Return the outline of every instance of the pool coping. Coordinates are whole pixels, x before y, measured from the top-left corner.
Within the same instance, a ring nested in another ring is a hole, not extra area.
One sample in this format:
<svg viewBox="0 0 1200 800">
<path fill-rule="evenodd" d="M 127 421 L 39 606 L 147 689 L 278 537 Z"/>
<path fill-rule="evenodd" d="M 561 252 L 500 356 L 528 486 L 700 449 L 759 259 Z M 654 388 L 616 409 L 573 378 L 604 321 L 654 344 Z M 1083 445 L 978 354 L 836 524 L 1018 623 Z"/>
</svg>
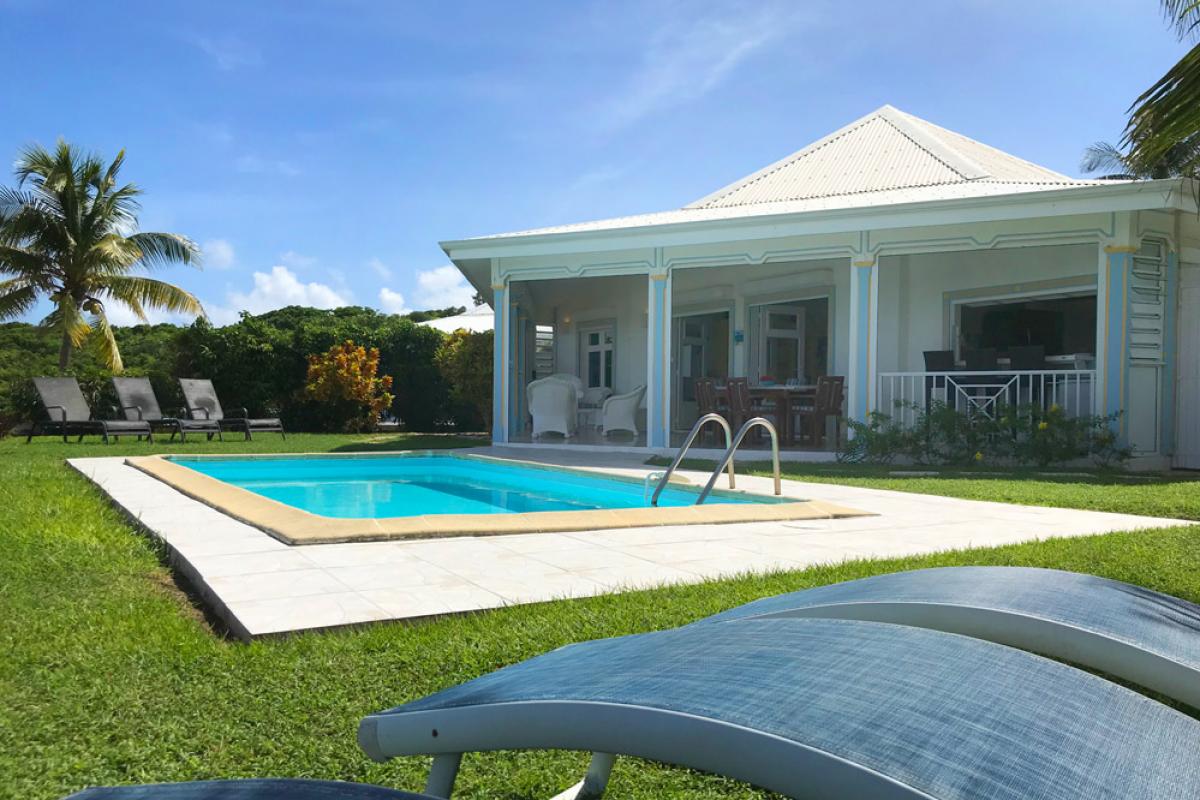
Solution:
<svg viewBox="0 0 1200 800">
<path fill-rule="evenodd" d="M 722 495 L 739 494 L 770 498 L 771 502 L 573 511 L 546 511 L 509 514 L 453 514 L 382 518 L 333 518 L 314 514 L 225 482 L 179 464 L 163 454 L 125 458 L 126 464 L 233 518 L 257 528 L 288 545 L 296 545 L 538 533 L 558 533 L 591 530 L 686 525 L 845 518 L 872 514 L 821 501 L 803 500 L 781 500 L 756 493 L 722 490 Z M 543 463 L 468 453 L 455 454 L 444 451 L 398 451 L 363 453 L 315 453 L 240 455 L 232 457 L 246 460 L 314 457 L 327 458 L 373 458 L 424 455 L 451 456 L 462 458 L 628 480 L 629 478 L 602 470 L 550 467 Z M 196 454 L 186 456 L 187 460 L 227 459 L 232 456 Z"/>
</svg>

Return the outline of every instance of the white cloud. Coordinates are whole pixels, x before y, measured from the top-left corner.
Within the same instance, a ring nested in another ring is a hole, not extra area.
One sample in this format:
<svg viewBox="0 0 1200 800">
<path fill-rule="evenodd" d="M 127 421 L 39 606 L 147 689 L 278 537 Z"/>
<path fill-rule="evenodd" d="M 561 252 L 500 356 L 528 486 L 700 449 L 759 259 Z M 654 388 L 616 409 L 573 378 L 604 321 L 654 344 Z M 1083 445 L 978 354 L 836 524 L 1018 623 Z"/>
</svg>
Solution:
<svg viewBox="0 0 1200 800">
<path fill-rule="evenodd" d="M 304 269 L 314 265 L 318 262 L 316 258 L 298 253 L 298 252 L 289 250 L 279 255 L 280 262 L 285 265 L 294 269 Z"/>
<path fill-rule="evenodd" d="M 665 108 L 696 100 L 716 87 L 745 60 L 768 45 L 787 37 L 790 42 L 801 20 L 798 8 L 807 9 L 807 5 L 778 2 L 750 8 L 740 4 L 723 4 L 711 13 L 698 13 L 692 4 L 681 4 L 677 15 L 657 28 L 641 50 L 644 54 L 641 65 L 621 91 L 597 107 L 593 121 L 610 130 L 618 130 Z"/>
<path fill-rule="evenodd" d="M 234 265 L 236 259 L 233 246 L 225 239 L 211 239 L 203 243 L 202 248 L 204 265 L 219 270 L 228 269 Z"/>
<path fill-rule="evenodd" d="M 262 64 L 262 56 L 260 51 L 237 36 L 228 35 L 217 38 L 202 37 L 196 40 L 196 45 L 213 60 L 218 69 L 225 71 L 232 71 L 244 66 L 256 66 Z"/>
<path fill-rule="evenodd" d="M 299 168 L 286 160 L 265 159 L 255 155 L 248 154 L 239 157 L 234 161 L 234 166 L 237 171 L 248 174 L 269 174 L 287 177 L 293 177 L 301 174 Z"/>
<path fill-rule="evenodd" d="M 210 318 L 216 324 L 221 325 L 236 321 L 238 312 L 243 311 L 258 314 L 292 305 L 329 309 L 350 305 L 351 299 L 348 292 L 343 294 L 325 284 L 314 282 L 305 283 L 299 280 L 296 274 L 283 265 L 276 265 L 267 273 L 257 271 L 253 273 L 254 288 L 247 292 L 229 291 L 225 305 L 213 305 L 208 308 Z"/>
<path fill-rule="evenodd" d="M 384 287 L 380 289 L 378 297 L 379 299 L 379 307 L 384 311 L 391 314 L 401 314 L 408 313 L 409 310 L 406 305 L 405 299 L 402 293 Z"/>
<path fill-rule="evenodd" d="M 146 309 L 147 321 L 140 320 L 129 307 L 114 300 L 110 300 L 105 303 L 105 312 L 111 325 L 122 327 L 126 327 L 143 324 L 152 324 L 169 323 L 179 325 L 190 325 L 194 318 L 190 315 L 153 309 Z"/>
<path fill-rule="evenodd" d="M 374 272 L 382 280 L 389 280 L 392 276 L 392 270 L 378 258 L 373 257 L 366 262 L 366 266 Z"/>
<path fill-rule="evenodd" d="M 434 309 L 455 306 L 472 306 L 475 291 L 455 266 L 446 265 L 430 270 L 421 270 L 417 272 L 417 287 L 416 298 L 421 308 Z"/>
</svg>

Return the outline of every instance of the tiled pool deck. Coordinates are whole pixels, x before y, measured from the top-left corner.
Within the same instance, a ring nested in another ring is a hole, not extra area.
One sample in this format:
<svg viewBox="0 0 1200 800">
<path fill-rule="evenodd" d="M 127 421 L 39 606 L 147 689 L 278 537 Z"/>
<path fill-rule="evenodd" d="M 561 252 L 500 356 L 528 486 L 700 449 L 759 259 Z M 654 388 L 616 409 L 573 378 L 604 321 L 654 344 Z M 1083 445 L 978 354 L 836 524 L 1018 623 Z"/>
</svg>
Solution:
<svg viewBox="0 0 1200 800">
<path fill-rule="evenodd" d="M 1057 536 L 1077 536 L 1188 523 L 1158 518 L 972 501 L 843 486 L 784 481 L 784 494 L 797 498 L 816 499 L 877 514 L 844 519 L 678 526 L 398 541 L 291 546 L 192 499 L 115 458 L 88 458 L 69 461 L 168 548 L 171 564 L 191 582 L 214 613 L 240 638 L 385 620 L 404 619 L 606 593 L 670 583 L 698 582 L 753 571 L 792 569 L 856 558 L 912 555 L 973 546 L 992 546 Z M 640 455 L 555 452 L 538 460 L 645 475 Z M 769 479 L 739 476 L 739 488 L 770 493 Z M 484 448 L 474 452 L 533 460 L 530 451 Z M 701 483 L 707 475 L 683 472 L 684 476 Z"/>
</svg>

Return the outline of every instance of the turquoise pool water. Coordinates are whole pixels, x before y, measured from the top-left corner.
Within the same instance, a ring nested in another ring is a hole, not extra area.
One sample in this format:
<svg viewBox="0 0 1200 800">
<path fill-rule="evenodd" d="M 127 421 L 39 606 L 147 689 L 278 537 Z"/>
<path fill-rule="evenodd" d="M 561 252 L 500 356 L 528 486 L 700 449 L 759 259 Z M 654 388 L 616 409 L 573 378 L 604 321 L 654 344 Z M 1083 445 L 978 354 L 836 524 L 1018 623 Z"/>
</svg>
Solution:
<svg viewBox="0 0 1200 800">
<path fill-rule="evenodd" d="M 649 506 L 642 483 L 591 474 L 459 456 L 427 455 L 352 457 L 214 458 L 173 457 L 174 462 L 212 477 L 297 508 L 322 516 L 341 518 L 383 518 L 438 514 L 487 514 L 632 508 Z M 695 505 L 697 491 L 669 486 L 661 495 L 658 506 Z M 759 502 L 755 497 L 712 493 L 705 504 Z"/>
</svg>

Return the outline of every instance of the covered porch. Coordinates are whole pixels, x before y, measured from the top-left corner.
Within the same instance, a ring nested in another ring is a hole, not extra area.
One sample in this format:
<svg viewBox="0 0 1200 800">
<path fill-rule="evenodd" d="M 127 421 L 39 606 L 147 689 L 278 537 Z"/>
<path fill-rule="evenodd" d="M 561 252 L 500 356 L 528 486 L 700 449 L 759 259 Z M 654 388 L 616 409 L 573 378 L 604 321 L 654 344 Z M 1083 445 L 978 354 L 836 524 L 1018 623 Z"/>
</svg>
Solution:
<svg viewBox="0 0 1200 800">
<path fill-rule="evenodd" d="M 794 458 L 831 458 L 846 434 L 844 418 L 864 419 L 877 410 L 909 424 L 935 403 L 990 416 L 1009 406 L 1024 412 L 1056 406 L 1072 417 L 1123 412 L 1118 423 L 1147 452 L 1160 446 L 1166 393 L 1162 373 L 1171 260 L 1167 241 L 1154 236 L 1138 237 L 1136 246 L 1117 248 L 1108 242 L 1033 244 L 927 252 L 886 253 L 743 263 L 722 259 L 652 270 L 505 280 L 496 311 L 496 443 L 545 447 L 645 449 L 662 454 L 675 452 L 700 414 L 716 410 L 736 426 L 749 415 L 764 415 L 780 430 L 780 447 Z M 551 414 L 561 418 L 548 429 L 537 421 L 545 379 L 574 385 L 572 391 L 551 392 Z M 711 457 L 723 447 L 723 435 L 715 425 L 695 445 Z M 1125 383 L 1105 393 L 1105 364 Z M 833 383 L 838 389 L 823 399 L 830 407 L 818 404 L 817 387 Z M 770 442 L 756 435 L 744 447 L 764 450 Z M 1129 368 L 1143 370 L 1141 382 L 1123 377 Z"/>
</svg>

